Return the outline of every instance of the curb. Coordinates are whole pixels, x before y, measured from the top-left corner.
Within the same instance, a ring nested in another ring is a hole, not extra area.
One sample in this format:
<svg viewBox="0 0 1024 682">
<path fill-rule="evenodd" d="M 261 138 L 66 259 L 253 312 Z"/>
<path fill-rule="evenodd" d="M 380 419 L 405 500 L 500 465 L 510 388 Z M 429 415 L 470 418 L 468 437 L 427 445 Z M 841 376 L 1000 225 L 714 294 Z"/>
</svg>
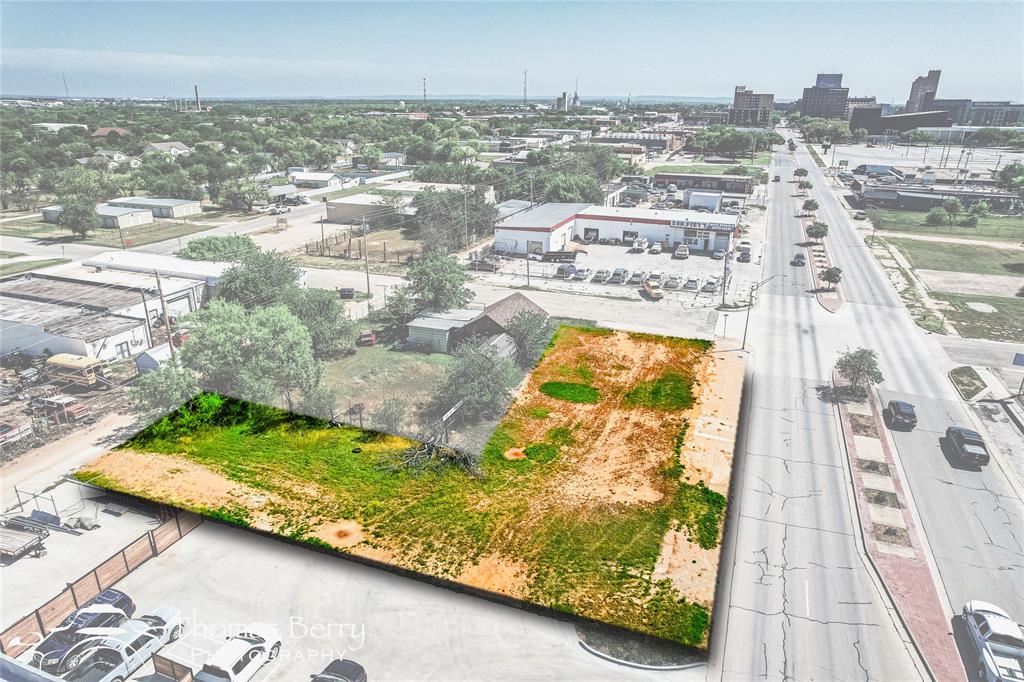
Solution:
<svg viewBox="0 0 1024 682">
<path fill-rule="evenodd" d="M 621 660 L 597 650 L 590 646 L 582 640 L 578 640 L 579 645 L 583 650 L 600 659 L 619 665 L 640 670 L 653 671 L 674 671 L 690 669 L 702 666 L 707 665 L 707 661 L 699 661 L 694 663 L 666 666 L 656 666 L 637 663 Z"/>
</svg>

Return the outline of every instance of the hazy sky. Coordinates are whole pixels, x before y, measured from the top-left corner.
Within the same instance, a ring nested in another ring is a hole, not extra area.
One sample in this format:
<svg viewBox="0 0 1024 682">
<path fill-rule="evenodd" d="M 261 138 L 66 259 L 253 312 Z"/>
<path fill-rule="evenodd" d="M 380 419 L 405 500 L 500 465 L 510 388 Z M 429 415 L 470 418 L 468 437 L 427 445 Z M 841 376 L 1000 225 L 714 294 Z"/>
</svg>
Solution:
<svg viewBox="0 0 1024 682">
<path fill-rule="evenodd" d="M 942 69 L 939 97 L 1024 100 L 1024 2 L 636 2 L 529 3 L 525 2 L 131 2 L 36 2 L 2 0 L 1 86 L 3 94 L 63 95 L 62 72 L 67 77 L 72 96 L 190 96 L 194 82 L 205 96 L 342 96 L 415 94 L 426 76 L 429 95 L 522 95 L 522 69 L 528 69 L 529 94 L 537 97 L 571 89 L 578 77 L 581 95 L 644 95 L 729 96 L 737 83 L 784 98 L 797 98 L 818 72 L 843 71 L 852 95 L 876 95 L 880 101 L 905 102 L 912 79 L 932 68 Z"/>
</svg>

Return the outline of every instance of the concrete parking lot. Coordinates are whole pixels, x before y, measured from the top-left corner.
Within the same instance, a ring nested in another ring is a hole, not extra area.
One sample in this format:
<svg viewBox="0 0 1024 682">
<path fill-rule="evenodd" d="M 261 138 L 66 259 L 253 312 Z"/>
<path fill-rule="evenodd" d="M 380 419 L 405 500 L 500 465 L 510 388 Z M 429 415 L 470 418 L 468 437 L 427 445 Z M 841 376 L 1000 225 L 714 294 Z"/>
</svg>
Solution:
<svg viewBox="0 0 1024 682">
<path fill-rule="evenodd" d="M 53 531 L 45 541 L 46 555 L 38 558 L 24 557 L 7 566 L 0 567 L 0 627 L 8 626 L 59 593 L 70 582 L 76 580 L 113 554 L 157 525 L 153 517 L 131 510 L 117 517 L 104 511 L 105 501 L 101 493 L 68 480 L 44 494 L 55 501 L 62 522 L 76 516 L 93 518 L 101 524 L 98 528 L 76 535 Z M 39 509 L 53 513 L 53 508 L 46 499 L 39 499 Z M 25 504 L 23 513 L 26 517 L 37 503 Z"/>
<path fill-rule="evenodd" d="M 187 632 L 160 653 L 196 669 L 232 634 L 251 623 L 272 623 L 282 633 L 281 657 L 263 668 L 255 679 L 261 682 L 302 679 L 322 670 L 333 658 L 345 657 L 363 664 L 372 680 L 567 679 L 608 680 L 639 679 L 704 679 L 703 666 L 685 671 L 656 672 L 631 669 L 598 659 L 580 648 L 573 625 L 465 595 L 207 521 L 160 556 L 149 561 L 116 585 L 134 599 L 141 614 L 165 604 L 183 611 Z M 147 665 L 132 677 L 140 680 L 153 671 Z"/>
</svg>

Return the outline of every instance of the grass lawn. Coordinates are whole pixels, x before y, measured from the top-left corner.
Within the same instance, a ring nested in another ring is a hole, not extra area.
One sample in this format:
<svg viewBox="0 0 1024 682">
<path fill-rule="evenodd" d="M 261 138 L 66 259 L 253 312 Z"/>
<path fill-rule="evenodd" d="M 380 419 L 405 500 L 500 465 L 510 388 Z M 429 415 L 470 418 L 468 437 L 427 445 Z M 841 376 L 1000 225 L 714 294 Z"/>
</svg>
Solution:
<svg viewBox="0 0 1024 682">
<path fill-rule="evenodd" d="M 611 331 L 561 327 L 482 453 L 476 475 L 441 460 L 415 471 L 402 464 L 403 453 L 418 444 L 395 436 L 383 435 L 205 395 L 84 468 L 77 476 L 103 486 L 186 507 L 238 525 L 255 527 L 323 548 L 356 555 L 561 612 L 580 615 L 699 648 L 706 648 L 728 486 L 728 468 L 713 480 L 701 445 L 688 450 L 687 425 L 702 415 L 700 403 L 687 411 L 683 386 L 707 381 L 709 405 L 727 393 L 715 388 L 708 342 Z M 436 357 L 396 354 L 378 346 L 331 364 L 329 382 L 363 381 L 368 390 L 379 390 L 379 371 L 391 373 L 407 390 L 416 366 Z M 570 377 L 585 381 L 600 393 L 596 403 L 545 395 L 540 386 Z M 728 403 L 738 414 L 739 392 Z"/>
<path fill-rule="evenodd" d="M 368 413 L 386 399 L 398 397 L 407 402 L 411 414 L 414 409 L 427 403 L 443 384 L 446 370 L 453 360 L 451 355 L 440 353 L 429 353 L 392 350 L 383 344 L 357 348 L 355 353 L 327 363 L 325 379 L 328 386 L 336 390 L 340 398 L 339 407 L 346 409 L 350 403 L 363 403 Z"/>
<path fill-rule="evenodd" d="M 6 251 L 0 250 L 0 259 L 8 259 L 24 255 L 26 255 L 20 252 Z"/>
<path fill-rule="evenodd" d="M 980 218 L 977 227 L 966 227 L 958 225 L 930 225 L 926 223 L 926 212 L 877 209 L 870 209 L 867 213 L 874 226 L 880 230 L 898 231 L 917 234 L 1011 241 L 1019 243 L 1024 239 L 1024 216 L 991 216 Z"/>
<path fill-rule="evenodd" d="M 342 197 L 364 193 L 370 193 L 374 186 L 359 185 L 345 189 L 337 190 L 309 197 L 312 201 L 317 202 L 323 201 L 324 198 L 330 200 Z"/>
<path fill-rule="evenodd" d="M 1024 253 L 974 244 L 960 244 L 907 239 L 887 238 L 887 242 L 896 246 L 910 261 L 915 269 L 937 270 L 992 275 L 1012 276 L 1024 274 Z"/>
<path fill-rule="evenodd" d="M 122 234 L 125 247 L 140 246 L 196 233 L 212 229 L 215 225 L 207 223 L 197 223 L 159 220 L 147 225 L 120 230 L 103 228 L 92 231 L 84 240 L 75 236 L 72 232 L 59 226 L 34 220 L 32 221 L 17 221 L 0 224 L 0 235 L 32 239 L 73 242 L 116 249 L 122 249 Z"/>
<path fill-rule="evenodd" d="M 952 306 L 947 315 L 947 320 L 951 321 L 961 335 L 965 337 L 1017 342 L 1024 338 L 1024 299 L 1020 298 L 967 295 L 931 291 L 930 296 L 934 299 L 948 302 Z M 995 308 L 995 312 L 980 312 L 969 307 L 967 303 L 981 303 Z"/>
<path fill-rule="evenodd" d="M 19 261 L 14 263 L 0 264 L 0 277 L 6 276 L 50 266 L 71 262 L 70 259 L 56 258 L 52 259 L 48 259 L 25 261 Z"/>
</svg>

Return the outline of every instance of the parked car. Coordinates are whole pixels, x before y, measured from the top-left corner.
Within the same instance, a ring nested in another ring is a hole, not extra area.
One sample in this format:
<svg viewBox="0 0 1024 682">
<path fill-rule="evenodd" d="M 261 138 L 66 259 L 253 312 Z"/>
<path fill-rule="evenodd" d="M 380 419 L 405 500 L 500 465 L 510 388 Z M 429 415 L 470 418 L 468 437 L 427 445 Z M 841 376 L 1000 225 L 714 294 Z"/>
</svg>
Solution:
<svg viewBox="0 0 1024 682">
<path fill-rule="evenodd" d="M 631 249 L 633 251 L 637 251 L 642 252 L 646 250 L 648 246 L 648 241 L 642 237 L 638 239 L 634 240 Z"/>
<path fill-rule="evenodd" d="M 704 293 L 716 293 L 719 287 L 719 281 L 718 277 L 711 277 L 706 280 L 700 291 Z"/>
<path fill-rule="evenodd" d="M 653 242 L 647 252 L 653 255 L 658 255 L 662 253 L 662 244 L 659 242 Z"/>
<path fill-rule="evenodd" d="M 571 279 L 578 269 L 572 264 L 563 263 L 563 264 L 558 265 L 554 277 L 562 279 Z"/>
<path fill-rule="evenodd" d="M 917 423 L 917 417 L 913 405 L 904 401 L 895 400 L 891 400 L 883 411 L 883 417 L 887 425 L 892 429 L 904 429 L 909 431 L 916 427 Z"/>
<path fill-rule="evenodd" d="M 945 445 L 954 457 L 963 463 L 983 466 L 988 464 L 990 457 L 986 446 L 979 433 L 965 427 L 949 426 L 945 434 Z"/>
<path fill-rule="evenodd" d="M 744 252 L 748 252 L 752 251 L 752 243 L 748 240 L 742 240 L 738 242 L 737 249 L 740 253 Z"/>
<path fill-rule="evenodd" d="M 726 258 L 727 252 L 723 249 L 715 249 L 712 253 L 711 258 L 717 260 L 722 260 Z"/>
<path fill-rule="evenodd" d="M 281 205 L 276 205 L 268 212 L 272 215 L 277 215 L 286 213 L 290 212 L 291 208 L 287 206 Z"/>
<path fill-rule="evenodd" d="M 775 175 L 773 178 L 773 182 L 780 182 L 780 177 L 779 175 Z"/>
<path fill-rule="evenodd" d="M 338 659 L 331 662 L 321 673 L 317 674 L 311 675 L 312 682 L 367 682 L 367 675 L 365 669 L 359 664 L 353 661 L 345 659 Z"/>
<path fill-rule="evenodd" d="M 741 251 L 737 257 L 737 261 L 741 263 L 746 263 L 751 262 L 752 256 L 750 251 Z"/>
<path fill-rule="evenodd" d="M 126 621 L 135 613 L 136 607 L 132 599 L 117 589 L 107 589 L 91 599 L 69 616 L 43 639 L 35 648 L 30 664 L 47 672 L 58 675 L 77 666 L 81 661 L 87 649 L 79 646 L 82 642 L 96 639 L 89 631 L 98 628 L 116 628 Z"/>
<path fill-rule="evenodd" d="M 688 246 L 684 244 L 679 244 L 675 249 L 672 254 L 672 259 L 687 259 L 689 255 L 689 251 Z"/>
<path fill-rule="evenodd" d="M 643 292 L 651 301 L 660 301 L 664 296 L 660 283 L 651 281 L 645 281 L 643 284 Z"/>
<path fill-rule="evenodd" d="M 642 284 L 646 279 L 646 273 L 641 271 L 636 271 L 629 277 L 628 282 L 630 284 Z"/>
<path fill-rule="evenodd" d="M 963 605 L 962 614 L 964 625 L 977 656 L 976 666 L 977 678 L 983 682 L 1010 682 L 1024 679 L 1024 629 L 999 607 L 982 601 L 972 600 Z"/>
<path fill-rule="evenodd" d="M 595 283 L 603 283 L 608 281 L 611 276 L 611 272 L 606 269 L 598 269 L 594 274 L 591 281 Z"/>
<path fill-rule="evenodd" d="M 791 260 L 790 263 L 793 266 L 804 266 L 806 263 L 806 259 L 805 254 L 801 253 L 796 253 Z"/>
<path fill-rule="evenodd" d="M 245 631 L 227 639 L 219 649 L 210 656 L 201 669 L 193 678 L 194 682 L 247 682 L 267 663 L 276 659 L 280 651 L 281 643 L 278 628 L 269 624 L 250 624 Z"/>
<path fill-rule="evenodd" d="M 865 220 L 867 217 L 866 211 L 860 210 L 855 212 L 854 217 L 855 220 Z"/>
<path fill-rule="evenodd" d="M 360 334 L 356 342 L 358 346 L 372 346 L 376 344 L 376 334 L 371 330 L 363 330 Z"/>
<path fill-rule="evenodd" d="M 608 280 L 608 283 L 617 284 L 625 283 L 629 279 L 630 275 L 629 271 L 624 268 L 616 268 Z"/>
<path fill-rule="evenodd" d="M 151 614 L 125 622 L 115 629 L 100 629 L 103 633 L 96 636 L 97 643 L 89 649 L 78 666 L 63 677 L 68 682 L 122 682 L 151 660 L 153 654 L 165 645 L 178 639 L 183 629 L 183 620 L 180 610 L 170 607 L 161 607 Z"/>
<path fill-rule="evenodd" d="M 662 271 L 653 271 L 647 275 L 646 280 L 650 282 L 660 284 L 662 283 L 663 275 Z"/>
<path fill-rule="evenodd" d="M 690 277 L 685 280 L 682 289 L 690 291 L 695 291 L 699 290 L 700 286 L 700 280 L 694 277 Z"/>
<path fill-rule="evenodd" d="M 663 285 L 666 289 L 679 289 L 682 285 L 682 277 L 679 275 L 670 275 L 665 281 Z"/>
<path fill-rule="evenodd" d="M 572 276 L 568 278 L 574 281 L 585 281 L 590 278 L 593 273 L 591 269 L 584 268 L 582 269 L 578 269 L 574 272 Z"/>
</svg>

